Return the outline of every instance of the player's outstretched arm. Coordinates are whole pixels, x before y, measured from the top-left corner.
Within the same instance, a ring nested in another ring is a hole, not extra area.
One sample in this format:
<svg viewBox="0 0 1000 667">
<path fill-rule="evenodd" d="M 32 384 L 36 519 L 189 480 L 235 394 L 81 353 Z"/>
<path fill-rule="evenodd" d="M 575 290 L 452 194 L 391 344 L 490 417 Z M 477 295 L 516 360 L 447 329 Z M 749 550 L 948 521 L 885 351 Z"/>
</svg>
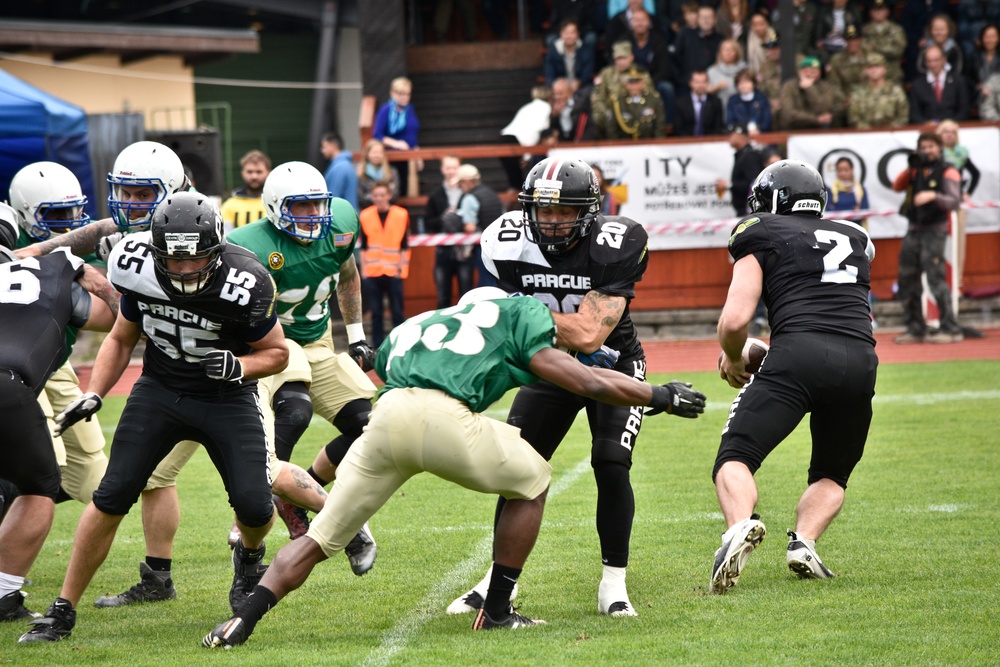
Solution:
<svg viewBox="0 0 1000 667">
<path fill-rule="evenodd" d="M 117 226 L 111 218 L 106 218 L 83 226 L 61 235 L 31 245 L 14 252 L 20 258 L 44 255 L 62 247 L 67 247 L 75 256 L 84 257 L 94 253 L 99 240 L 103 237 L 117 232 Z"/>
<path fill-rule="evenodd" d="M 588 353 L 598 350 L 617 325 L 623 315 L 627 302 L 624 297 L 605 295 L 593 290 L 585 294 L 576 313 L 552 313 L 557 327 L 557 346 Z"/>
<path fill-rule="evenodd" d="M 77 279 L 81 286 L 93 296 L 90 316 L 83 329 L 97 331 L 110 331 L 117 318 L 120 305 L 120 295 L 110 283 L 102 272 L 90 265 L 84 265 L 84 273 Z"/>
<path fill-rule="evenodd" d="M 732 376 L 737 383 L 732 386 L 743 386 L 750 378 L 743 367 L 742 352 L 748 333 L 748 327 L 762 292 L 763 272 L 756 258 L 752 255 L 746 255 L 735 263 L 733 269 L 733 276 L 726 302 L 721 313 L 717 330 L 719 343 L 725 355 L 721 362 L 720 375 L 724 380 Z"/>
</svg>

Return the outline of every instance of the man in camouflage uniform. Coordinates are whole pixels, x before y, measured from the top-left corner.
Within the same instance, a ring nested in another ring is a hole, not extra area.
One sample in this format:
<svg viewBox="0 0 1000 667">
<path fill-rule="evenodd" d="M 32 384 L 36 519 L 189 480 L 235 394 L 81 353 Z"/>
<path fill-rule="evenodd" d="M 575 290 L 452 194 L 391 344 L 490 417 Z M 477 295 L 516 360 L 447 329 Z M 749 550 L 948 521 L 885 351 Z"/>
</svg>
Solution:
<svg viewBox="0 0 1000 667">
<path fill-rule="evenodd" d="M 838 87 L 846 99 L 854 88 L 864 83 L 866 64 L 861 32 L 858 27 L 853 24 L 848 24 L 844 32 L 846 43 L 846 48 L 832 56 L 827 67 L 827 77 L 830 83 Z"/>
<path fill-rule="evenodd" d="M 771 105 L 772 114 L 776 120 L 780 109 L 780 91 L 782 83 L 781 62 L 781 52 L 780 43 L 777 36 L 773 30 L 769 30 L 767 40 L 764 44 L 766 59 L 762 64 L 756 78 L 757 89 L 768 97 Z"/>
<path fill-rule="evenodd" d="M 821 79 L 820 60 L 812 55 L 799 60 L 797 78 L 788 80 L 782 85 L 780 96 L 781 107 L 779 115 L 780 129 L 787 130 L 831 128 L 844 126 L 845 109 L 845 97 L 838 88 L 829 82 Z"/>
<path fill-rule="evenodd" d="M 890 7 L 886 0 L 874 0 L 870 10 L 870 21 L 863 26 L 862 31 L 864 52 L 874 51 L 884 56 L 886 64 L 886 79 L 892 83 L 903 84 L 903 72 L 901 61 L 908 41 L 902 27 L 889 19 Z"/>
<path fill-rule="evenodd" d="M 897 83 L 886 80 L 886 65 L 884 56 L 880 53 L 872 52 L 867 54 L 865 71 L 866 82 L 852 91 L 848 107 L 848 121 L 850 126 L 860 129 L 868 129 L 889 126 L 900 127 L 908 124 L 909 114 L 909 101 L 901 86 Z"/>
<path fill-rule="evenodd" d="M 613 113 L 613 101 L 621 94 L 625 94 L 625 84 L 622 73 L 634 66 L 635 60 L 630 41 L 619 41 L 612 46 L 613 64 L 602 69 L 597 75 L 591 95 L 591 105 L 592 115 L 599 133 L 601 127 L 607 127 L 607 122 L 601 119 L 611 118 Z M 651 77 L 643 70 L 645 79 L 643 91 L 643 95 L 649 97 L 651 93 L 655 91 Z M 603 134 L 599 138 L 605 138 Z"/>
<path fill-rule="evenodd" d="M 609 139 L 640 139 L 665 136 L 665 114 L 662 99 L 656 90 L 644 90 L 647 74 L 634 65 L 621 74 L 624 81 L 624 89 L 620 91 L 612 101 L 610 112 L 601 118 L 596 119 L 599 124 L 598 129 L 602 136 Z"/>
</svg>

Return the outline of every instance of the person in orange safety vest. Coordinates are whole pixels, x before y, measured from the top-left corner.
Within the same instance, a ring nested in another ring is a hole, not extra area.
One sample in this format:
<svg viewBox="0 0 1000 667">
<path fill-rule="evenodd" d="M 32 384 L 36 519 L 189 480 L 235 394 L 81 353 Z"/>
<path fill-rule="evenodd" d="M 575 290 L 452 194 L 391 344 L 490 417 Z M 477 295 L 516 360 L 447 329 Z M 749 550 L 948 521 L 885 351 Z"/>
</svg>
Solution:
<svg viewBox="0 0 1000 667">
<path fill-rule="evenodd" d="M 409 270 L 410 254 L 408 239 L 410 221 L 408 212 L 405 208 L 391 204 L 391 190 L 387 183 L 377 183 L 370 192 L 373 205 L 363 209 L 359 214 L 361 230 L 359 245 L 361 252 L 362 285 L 365 299 L 371 309 L 371 333 L 376 349 L 386 336 L 383 321 L 384 299 L 388 297 L 393 328 L 404 322 L 403 297 L 403 280 L 407 278 Z"/>
</svg>

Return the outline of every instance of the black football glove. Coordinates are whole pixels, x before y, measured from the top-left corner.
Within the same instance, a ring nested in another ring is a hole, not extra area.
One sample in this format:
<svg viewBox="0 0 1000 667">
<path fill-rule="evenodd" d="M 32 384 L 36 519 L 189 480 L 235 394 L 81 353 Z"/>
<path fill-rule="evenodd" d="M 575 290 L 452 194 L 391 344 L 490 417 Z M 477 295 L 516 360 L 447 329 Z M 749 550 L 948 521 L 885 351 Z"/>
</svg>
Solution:
<svg viewBox="0 0 1000 667">
<path fill-rule="evenodd" d="M 650 409 L 644 413 L 649 416 L 655 415 L 665 411 L 669 414 L 686 418 L 697 418 L 699 414 L 704 412 L 706 396 L 702 393 L 692 388 L 692 384 L 679 381 L 672 381 L 664 385 L 653 386 L 653 398 L 650 404 Z"/>
<path fill-rule="evenodd" d="M 227 381 L 240 381 L 243 377 L 243 368 L 241 363 L 237 357 L 230 350 L 210 350 L 199 362 L 205 371 L 207 376 L 213 379 Z"/>
<path fill-rule="evenodd" d="M 374 363 L 376 354 L 376 350 L 369 346 L 366 341 L 360 340 L 349 345 L 349 356 L 356 361 L 364 372 L 368 372 L 374 368 Z"/>
<path fill-rule="evenodd" d="M 90 421 L 91 417 L 102 408 L 102 398 L 94 392 L 88 392 L 73 401 L 58 415 L 53 419 L 56 423 L 55 435 L 60 436 L 75 424 L 82 420 Z"/>
<path fill-rule="evenodd" d="M 619 351 L 602 344 L 601 348 L 591 353 L 575 352 L 574 355 L 581 363 L 588 366 L 601 367 L 610 369 L 614 367 L 620 355 Z"/>
</svg>

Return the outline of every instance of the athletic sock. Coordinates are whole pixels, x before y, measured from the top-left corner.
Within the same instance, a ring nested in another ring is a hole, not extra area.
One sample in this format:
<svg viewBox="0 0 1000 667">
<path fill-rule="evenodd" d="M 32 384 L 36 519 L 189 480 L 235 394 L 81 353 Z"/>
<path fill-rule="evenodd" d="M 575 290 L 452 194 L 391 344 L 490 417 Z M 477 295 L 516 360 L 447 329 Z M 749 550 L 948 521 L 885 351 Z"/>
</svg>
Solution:
<svg viewBox="0 0 1000 667">
<path fill-rule="evenodd" d="M 500 619 L 506 617 L 510 606 L 510 597 L 522 569 L 507 567 L 494 562 L 490 583 L 484 603 L 484 610 L 494 619 Z"/>
</svg>

